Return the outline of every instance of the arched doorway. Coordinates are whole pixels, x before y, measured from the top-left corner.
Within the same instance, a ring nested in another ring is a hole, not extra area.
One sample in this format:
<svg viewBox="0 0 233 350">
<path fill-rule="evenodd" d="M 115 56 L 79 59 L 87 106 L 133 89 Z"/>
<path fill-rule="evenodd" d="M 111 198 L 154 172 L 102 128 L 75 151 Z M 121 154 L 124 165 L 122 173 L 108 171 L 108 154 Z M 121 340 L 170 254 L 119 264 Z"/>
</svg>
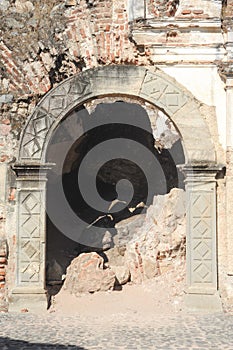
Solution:
<svg viewBox="0 0 233 350">
<path fill-rule="evenodd" d="M 147 101 L 156 106 L 166 113 L 175 125 L 181 136 L 185 154 L 185 163 L 183 170 L 186 175 L 186 187 L 188 204 L 187 209 L 187 305 L 192 308 L 202 308 L 219 309 L 220 305 L 218 297 L 216 258 L 216 225 L 215 176 L 217 171 L 214 145 L 204 118 L 200 112 L 200 105 L 189 92 L 172 79 L 158 69 L 151 71 L 145 68 L 132 66 L 110 66 L 88 70 L 67 80 L 60 84 L 45 96 L 34 111 L 23 131 L 20 145 L 18 161 L 15 168 L 18 178 L 18 189 L 17 193 L 18 212 L 17 216 L 18 224 L 18 256 L 16 272 L 16 284 L 11 296 L 12 306 L 32 299 L 32 305 L 46 305 L 45 290 L 45 216 L 46 172 L 53 166 L 46 162 L 46 152 L 53 132 L 61 121 L 76 108 L 85 102 L 100 96 L 131 96 Z"/>
<path fill-rule="evenodd" d="M 91 100 L 73 110 L 58 126 L 51 137 L 47 150 L 46 162 L 56 164 L 48 174 L 47 192 L 46 259 L 46 279 L 48 290 L 54 295 L 62 285 L 62 280 L 72 259 L 83 253 L 96 251 L 107 259 L 107 255 L 113 253 L 111 249 L 115 248 L 114 253 L 120 259 L 116 252 L 121 250 L 121 256 L 125 256 L 126 245 L 133 237 L 133 232 L 121 233 L 116 227 L 143 220 L 147 209 L 153 202 L 154 196 L 167 194 L 174 188 L 184 188 L 183 175 L 176 166 L 185 162 L 180 136 L 167 116 L 159 109 L 148 103 L 143 103 L 143 100 L 121 96 L 108 97 Z M 79 221 L 72 220 L 63 205 L 63 200 L 67 200 L 71 209 L 78 215 Z M 95 188 L 91 194 L 92 203 L 88 203 L 88 190 L 92 181 L 96 184 L 97 191 L 101 196 L 96 198 Z M 84 172 L 85 181 L 84 188 L 80 190 L 80 172 Z M 61 181 L 65 197 L 58 199 L 59 185 Z M 82 167 L 82 163 L 87 157 L 89 163 L 86 172 Z M 122 191 L 118 188 L 121 180 Z M 62 224 L 66 216 L 66 224 Z M 157 265 L 156 257 L 153 264 Z M 104 228 L 102 233 L 99 227 Z M 99 203 L 104 199 L 105 203 Z"/>
</svg>

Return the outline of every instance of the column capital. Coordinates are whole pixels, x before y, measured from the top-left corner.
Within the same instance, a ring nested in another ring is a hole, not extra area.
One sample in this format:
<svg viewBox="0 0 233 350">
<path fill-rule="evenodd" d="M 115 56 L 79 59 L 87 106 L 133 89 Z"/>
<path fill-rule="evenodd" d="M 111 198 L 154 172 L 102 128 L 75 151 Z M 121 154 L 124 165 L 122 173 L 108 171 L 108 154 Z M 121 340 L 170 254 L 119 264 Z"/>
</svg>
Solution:
<svg viewBox="0 0 233 350">
<path fill-rule="evenodd" d="M 53 163 L 46 163 L 42 164 L 32 163 L 17 163 L 12 166 L 12 168 L 17 176 L 17 180 L 30 180 L 28 179 L 35 180 L 39 178 L 39 176 L 42 180 L 42 178 L 46 178 L 47 172 L 51 169 L 52 169 L 55 164 Z"/>
<path fill-rule="evenodd" d="M 199 165 L 201 164 L 187 164 L 179 166 L 179 168 L 184 174 L 186 178 L 185 181 L 187 182 L 196 181 L 200 182 L 209 181 L 211 178 L 214 182 L 216 179 L 216 175 L 223 170 L 224 166 L 223 164 Z"/>
</svg>

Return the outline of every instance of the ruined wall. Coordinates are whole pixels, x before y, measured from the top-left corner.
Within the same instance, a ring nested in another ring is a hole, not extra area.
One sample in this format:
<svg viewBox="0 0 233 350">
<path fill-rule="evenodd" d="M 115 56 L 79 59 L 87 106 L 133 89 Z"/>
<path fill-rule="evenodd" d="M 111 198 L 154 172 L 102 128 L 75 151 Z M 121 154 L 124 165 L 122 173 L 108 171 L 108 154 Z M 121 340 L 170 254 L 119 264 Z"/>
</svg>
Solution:
<svg viewBox="0 0 233 350">
<path fill-rule="evenodd" d="M 180 68 L 168 72 L 190 89 L 200 86 L 201 72 L 195 82 L 190 80 L 191 76 L 187 79 L 187 70 L 181 69 L 180 63 L 186 62 L 186 53 L 173 52 L 178 62 L 175 61 L 170 48 L 187 47 L 197 42 L 200 50 L 209 46 L 220 45 L 221 30 L 204 28 L 202 34 L 202 25 L 198 22 L 189 26 L 189 21 L 220 17 L 221 11 L 221 1 L 204 0 L 194 4 L 188 0 L 176 1 L 147 1 L 147 10 L 146 14 L 148 18 L 171 18 L 171 23 L 178 22 L 175 26 L 168 21 L 166 25 L 150 26 L 146 30 L 143 23 L 128 24 L 128 7 L 132 1 L 121 0 L 115 1 L 89 1 L 83 0 L 51 1 L 1 0 L 0 5 L 0 62 L 0 141 L 1 161 L 10 161 L 17 146 L 17 140 L 27 117 L 44 94 L 57 84 L 66 78 L 86 69 L 100 65 L 111 64 L 125 64 L 146 65 L 161 64 L 163 69 L 167 69 L 167 62 L 175 68 Z M 224 111 L 223 107 L 217 106 L 219 118 L 220 137 L 223 144 L 224 126 L 220 120 Z M 209 71 L 206 77 L 210 80 L 211 76 L 215 75 L 215 79 L 212 83 L 211 89 L 216 85 L 217 71 L 213 72 Z M 217 105 L 216 99 L 203 100 L 204 104 Z M 200 64 L 200 57 L 196 57 L 192 54 L 191 62 Z M 220 86 L 218 93 L 223 94 L 224 88 Z M 186 24 L 185 28 L 179 23 L 184 20 Z M 206 53 L 202 53 L 202 57 L 207 57 Z M 208 57 L 208 63 L 214 57 Z M 146 35 L 153 32 L 153 37 Z M 198 98 L 204 95 L 200 92 Z M 160 54 L 161 47 L 164 51 Z"/>
<path fill-rule="evenodd" d="M 16 228 L 14 179 L 5 165 L 15 161 L 17 154 L 18 143 L 21 131 L 27 118 L 41 98 L 52 88 L 65 79 L 83 70 L 100 65 L 111 64 L 145 64 L 147 60 L 147 52 L 139 52 L 129 38 L 129 28 L 127 14 L 127 4 L 126 0 L 112 1 L 101 0 L 97 1 L 62 1 L 54 0 L 50 1 L 42 0 L 31 1 L 21 0 L 12 1 L 2 0 L 0 6 L 0 66 L 0 173 L 2 188 L 0 201 L 1 206 L 0 225 L 0 238 L 4 239 L 7 235 L 10 252 L 7 279 L 8 286 L 13 284 L 15 268 L 15 261 Z M 2 274 L 0 284 L 3 288 L 1 293 L 3 300 L 5 295 L 5 278 Z"/>
<path fill-rule="evenodd" d="M 203 114 L 208 122 L 215 145 L 219 163 L 225 164 L 225 136 L 226 132 L 225 113 L 225 86 L 218 73 L 219 65 L 227 56 L 224 46 L 225 35 L 229 27 L 233 9 L 233 1 L 200 0 L 196 1 L 184 0 L 163 1 L 147 0 L 146 10 L 138 5 L 140 0 L 125 0 L 50 0 L 0 0 L 0 63 L 0 174 L 2 185 L 0 200 L 0 237 L 4 238 L 7 230 L 10 249 L 14 251 L 16 237 L 13 225 L 15 212 L 14 181 L 5 165 L 15 161 L 20 133 L 28 117 L 41 99 L 48 91 L 66 78 L 87 69 L 101 65 L 122 64 L 157 66 L 173 77 L 191 91 L 195 97 L 203 104 Z M 226 274 L 225 189 L 224 179 L 220 179 L 218 192 L 219 210 L 219 259 L 221 276 Z M 140 7 L 133 15 L 128 11 L 136 5 Z M 14 258 L 8 269 L 14 270 Z M 8 222 L 5 226 L 6 213 L 8 213 Z M 225 29 L 221 26 L 224 21 Z"/>
<path fill-rule="evenodd" d="M 1 32 L 3 39 L 1 43 L 2 76 L 1 83 L 3 92 L 12 91 L 25 95 L 44 94 L 56 83 L 78 72 L 84 68 L 89 68 L 102 63 L 136 63 L 141 56 L 135 49 L 134 45 L 130 42 L 128 34 L 128 24 L 126 8 L 126 1 L 97 1 L 93 2 L 85 1 L 48 1 L 5 1 L 9 6 L 1 7 Z M 67 5 L 77 3 L 76 7 Z"/>
<path fill-rule="evenodd" d="M 41 97 L 59 82 L 85 69 L 101 64 L 120 63 L 143 64 L 147 62 L 147 51 L 139 52 L 129 38 L 129 28 L 126 9 L 126 0 L 113 1 L 61 1 L 9 1 L 5 0 L 0 2 L 0 34 L 3 39 L 0 43 L 0 115 L 1 121 L 0 128 L 1 140 L 0 145 L 1 161 L 12 159 L 16 146 L 14 140 L 19 138 L 19 133 L 26 119 Z"/>
</svg>

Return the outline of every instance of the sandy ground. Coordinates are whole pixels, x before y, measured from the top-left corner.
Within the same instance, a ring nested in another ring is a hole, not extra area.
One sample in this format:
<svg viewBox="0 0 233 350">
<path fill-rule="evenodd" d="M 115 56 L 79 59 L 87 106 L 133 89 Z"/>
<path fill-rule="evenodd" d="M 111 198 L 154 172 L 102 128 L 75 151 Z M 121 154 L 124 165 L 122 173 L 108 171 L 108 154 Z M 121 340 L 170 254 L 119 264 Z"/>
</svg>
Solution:
<svg viewBox="0 0 233 350">
<path fill-rule="evenodd" d="M 98 317 L 113 316 L 133 315 L 146 318 L 157 313 L 162 315 L 167 314 L 182 313 L 184 310 L 184 304 L 183 300 L 185 281 L 185 263 L 178 261 L 173 263 L 168 267 L 168 271 L 164 272 L 153 279 L 143 281 L 140 285 L 127 284 L 123 286 L 122 290 L 118 291 L 99 292 L 92 294 L 85 294 L 77 296 L 73 295 L 66 291 L 61 290 L 57 295 L 52 298 L 52 304 L 49 310 L 51 312 L 66 314 L 77 314 L 89 317 L 94 315 L 98 315 Z"/>
</svg>

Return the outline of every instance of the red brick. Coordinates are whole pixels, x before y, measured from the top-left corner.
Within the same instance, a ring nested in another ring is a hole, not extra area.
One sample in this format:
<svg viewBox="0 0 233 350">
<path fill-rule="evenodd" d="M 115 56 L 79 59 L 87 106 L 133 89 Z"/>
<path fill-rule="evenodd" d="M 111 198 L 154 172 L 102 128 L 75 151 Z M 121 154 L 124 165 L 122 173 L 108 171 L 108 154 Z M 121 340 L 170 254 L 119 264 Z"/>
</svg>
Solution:
<svg viewBox="0 0 233 350">
<path fill-rule="evenodd" d="M 199 9 L 197 10 L 193 10 L 192 12 L 197 15 L 203 14 L 205 12 L 203 10 Z"/>
<path fill-rule="evenodd" d="M 109 32 L 111 27 L 110 28 L 110 24 L 107 24 L 105 28 L 106 31 Z"/>
<path fill-rule="evenodd" d="M 182 14 L 185 15 L 191 14 L 191 10 L 187 9 L 186 9 L 182 11 Z"/>
<path fill-rule="evenodd" d="M 83 39 L 86 38 L 86 34 L 84 29 L 82 28 L 80 28 L 80 33 Z"/>
<path fill-rule="evenodd" d="M 1 123 L 6 125 L 10 125 L 10 120 L 8 119 L 3 119 L 1 122 Z"/>
<path fill-rule="evenodd" d="M 6 274 L 5 269 L 1 268 L 0 269 L 0 276 L 5 276 Z"/>
</svg>

